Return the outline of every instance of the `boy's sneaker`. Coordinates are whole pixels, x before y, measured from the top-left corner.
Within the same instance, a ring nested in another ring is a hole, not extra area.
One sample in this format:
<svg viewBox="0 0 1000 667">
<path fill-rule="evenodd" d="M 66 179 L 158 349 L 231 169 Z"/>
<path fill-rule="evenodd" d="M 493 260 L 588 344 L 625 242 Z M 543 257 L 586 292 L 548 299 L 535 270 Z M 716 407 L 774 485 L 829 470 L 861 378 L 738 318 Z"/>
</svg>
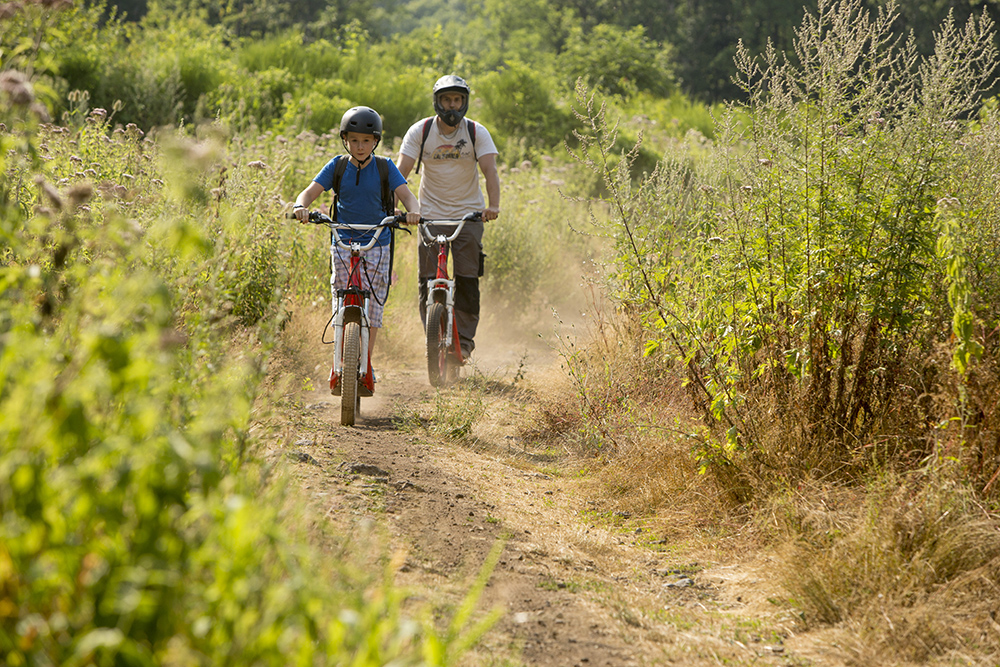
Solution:
<svg viewBox="0 0 1000 667">
<path fill-rule="evenodd" d="M 462 357 L 462 361 L 463 365 L 470 363 L 470 358 L 475 347 L 463 344 L 459 347 L 461 347 Z"/>
<path fill-rule="evenodd" d="M 374 386 L 377 381 L 374 370 L 369 367 L 369 372 L 364 381 L 360 382 L 358 386 L 359 395 L 362 397 L 369 397 L 373 396 L 374 390 Z"/>
</svg>

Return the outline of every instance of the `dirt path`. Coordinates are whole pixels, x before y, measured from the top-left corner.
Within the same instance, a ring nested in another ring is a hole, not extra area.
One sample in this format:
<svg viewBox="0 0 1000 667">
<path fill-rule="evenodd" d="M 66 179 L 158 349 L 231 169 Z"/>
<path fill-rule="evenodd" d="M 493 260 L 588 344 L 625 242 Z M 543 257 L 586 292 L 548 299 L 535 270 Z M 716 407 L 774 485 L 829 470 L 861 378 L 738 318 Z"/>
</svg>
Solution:
<svg viewBox="0 0 1000 667">
<path fill-rule="evenodd" d="M 382 371 L 376 398 L 363 400 L 363 417 L 353 429 L 339 426 L 339 399 L 319 389 L 304 394 L 299 412 L 291 417 L 285 452 L 291 459 L 317 512 L 349 522 L 368 521 L 386 525 L 394 547 L 407 554 L 397 579 L 436 605 L 460 601 L 498 539 L 506 543 L 480 605 L 484 610 L 499 606 L 505 614 L 468 657 L 468 665 L 611 666 L 670 664 L 697 665 L 768 665 L 843 664 L 802 646 L 796 654 L 795 620 L 767 599 L 774 593 L 765 575 L 766 563 L 730 565 L 694 561 L 683 545 L 665 544 L 633 530 L 627 532 L 587 515 L 586 480 L 560 471 L 551 459 L 543 467 L 516 452 L 428 440 L 421 430 L 400 431 L 392 421 L 400 406 L 431 405 L 435 397 L 420 369 Z"/>
</svg>

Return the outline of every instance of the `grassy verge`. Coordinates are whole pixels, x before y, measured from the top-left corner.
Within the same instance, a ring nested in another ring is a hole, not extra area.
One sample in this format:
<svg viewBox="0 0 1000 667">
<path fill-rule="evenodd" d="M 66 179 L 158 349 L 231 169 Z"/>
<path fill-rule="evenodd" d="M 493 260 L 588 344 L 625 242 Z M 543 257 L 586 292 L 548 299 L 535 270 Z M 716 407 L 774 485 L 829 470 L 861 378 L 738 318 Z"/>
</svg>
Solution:
<svg viewBox="0 0 1000 667">
<path fill-rule="evenodd" d="M 368 547 L 330 536 L 323 545 L 338 544 L 335 558 L 317 550 L 274 463 L 261 456 L 269 400 L 268 367 L 287 320 L 286 299 L 314 293 L 327 280 L 325 244 L 306 228 L 280 223 L 285 189 L 302 165 L 324 160 L 315 136 L 304 134 L 289 142 L 267 137 L 231 142 L 213 126 L 147 137 L 136 126 L 116 127 L 112 111 L 94 109 L 70 118 L 68 127 L 42 123 L 28 78 L 7 69 L 0 98 L 0 257 L 0 473 L 7 482 L 0 491 L 0 661 L 7 665 L 168 664 L 189 665 L 452 664 L 471 641 L 460 621 L 446 633 L 402 613 L 403 596 L 388 578 L 370 575 Z"/>
</svg>

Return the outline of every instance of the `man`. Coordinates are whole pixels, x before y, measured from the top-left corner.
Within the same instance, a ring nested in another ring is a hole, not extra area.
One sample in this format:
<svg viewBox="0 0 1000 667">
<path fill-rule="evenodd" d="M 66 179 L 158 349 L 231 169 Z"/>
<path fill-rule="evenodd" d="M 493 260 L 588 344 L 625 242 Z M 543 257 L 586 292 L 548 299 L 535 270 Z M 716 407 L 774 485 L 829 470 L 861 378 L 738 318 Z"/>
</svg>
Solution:
<svg viewBox="0 0 1000 667">
<path fill-rule="evenodd" d="M 496 162 L 497 150 L 488 130 L 480 124 L 464 117 L 469 107 L 470 87 L 461 77 L 446 74 L 435 83 L 432 91 L 436 116 L 419 121 L 410 127 L 403 140 L 398 160 L 400 173 L 406 178 L 416 163 L 418 174 L 422 164 L 424 170 L 418 193 L 421 214 L 424 219 L 459 219 L 473 211 L 482 211 L 483 221 L 495 220 L 500 212 L 500 185 Z M 468 358 L 474 348 L 480 310 L 479 278 L 482 274 L 484 256 L 482 252 L 483 222 L 469 222 L 451 246 L 455 283 L 455 314 L 463 357 Z M 420 315 L 423 323 L 426 316 L 427 281 L 436 275 L 436 248 L 419 247 Z M 484 174 L 488 204 L 484 200 L 479 181 L 479 169 Z"/>
</svg>

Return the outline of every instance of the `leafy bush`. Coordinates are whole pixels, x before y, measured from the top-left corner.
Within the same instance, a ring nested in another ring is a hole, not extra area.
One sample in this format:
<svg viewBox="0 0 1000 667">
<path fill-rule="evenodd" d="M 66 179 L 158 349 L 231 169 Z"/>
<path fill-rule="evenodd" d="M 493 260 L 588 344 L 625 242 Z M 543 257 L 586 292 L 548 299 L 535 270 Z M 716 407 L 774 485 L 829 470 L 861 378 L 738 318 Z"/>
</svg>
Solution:
<svg viewBox="0 0 1000 667">
<path fill-rule="evenodd" d="M 489 128 L 496 139 L 501 157 L 510 164 L 516 164 L 524 159 L 534 159 L 542 152 L 562 144 L 571 132 L 571 119 L 567 111 L 559 107 L 552 98 L 553 86 L 524 63 L 511 62 L 497 71 L 485 75 L 476 80 L 475 89 L 478 97 L 482 99 L 482 110 L 481 119 Z"/>
<path fill-rule="evenodd" d="M 647 39 L 643 26 L 636 26 L 627 30 L 609 24 L 598 24 L 591 30 L 576 28 L 570 33 L 564 50 L 559 56 L 560 70 L 566 73 L 569 82 L 582 78 L 588 86 L 608 95 L 629 97 L 641 91 L 663 96 L 669 95 L 674 85 L 670 61 L 670 48 Z"/>
</svg>

